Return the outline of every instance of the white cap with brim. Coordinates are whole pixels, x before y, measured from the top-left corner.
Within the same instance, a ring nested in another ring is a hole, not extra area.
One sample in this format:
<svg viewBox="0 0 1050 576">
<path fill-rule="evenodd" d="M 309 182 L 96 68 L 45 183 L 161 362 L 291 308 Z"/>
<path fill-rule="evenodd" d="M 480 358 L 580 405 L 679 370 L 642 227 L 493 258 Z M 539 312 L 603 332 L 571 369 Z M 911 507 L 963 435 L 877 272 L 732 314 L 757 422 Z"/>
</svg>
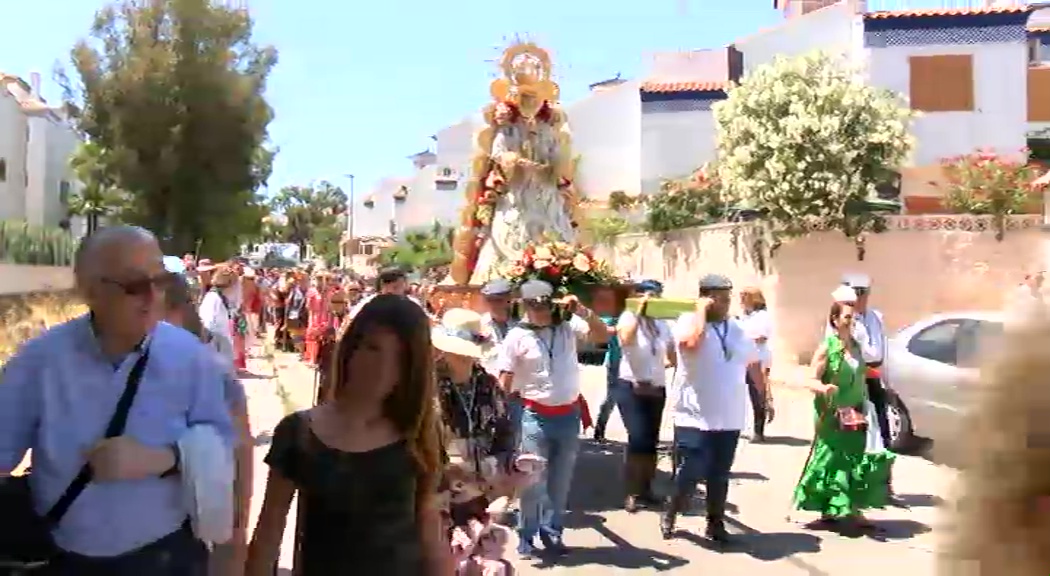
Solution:
<svg viewBox="0 0 1050 576">
<path fill-rule="evenodd" d="M 477 312 L 461 308 L 453 308 L 444 313 L 439 324 L 433 328 L 431 336 L 434 348 L 446 353 L 478 359 L 483 358 L 491 348 L 492 344 L 490 339 L 483 333 L 481 316 Z"/>
<path fill-rule="evenodd" d="M 860 273 L 852 273 L 844 276 L 842 280 L 842 284 L 855 289 L 859 288 L 862 289 L 869 289 L 871 286 L 871 279 L 868 275 Z"/>
<path fill-rule="evenodd" d="M 840 285 L 836 290 L 832 292 L 832 297 L 834 302 L 844 303 L 849 302 L 856 302 L 857 298 L 857 294 L 853 288 L 847 285 Z"/>
</svg>

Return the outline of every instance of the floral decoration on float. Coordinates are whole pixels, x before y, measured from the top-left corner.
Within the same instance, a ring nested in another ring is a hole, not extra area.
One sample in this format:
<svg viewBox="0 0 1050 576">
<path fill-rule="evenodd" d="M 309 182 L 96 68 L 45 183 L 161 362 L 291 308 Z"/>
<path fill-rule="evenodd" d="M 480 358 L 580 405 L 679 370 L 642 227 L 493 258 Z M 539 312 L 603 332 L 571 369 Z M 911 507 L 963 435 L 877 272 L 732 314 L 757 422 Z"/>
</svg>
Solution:
<svg viewBox="0 0 1050 576">
<path fill-rule="evenodd" d="M 551 242 L 539 244 L 529 244 L 518 259 L 510 263 L 503 271 L 502 276 L 517 286 L 529 280 L 541 280 L 552 285 L 558 297 L 571 294 L 580 297 L 586 296 L 595 285 L 615 286 L 621 283 L 606 261 L 596 258 L 590 250 L 562 242 Z"/>
</svg>

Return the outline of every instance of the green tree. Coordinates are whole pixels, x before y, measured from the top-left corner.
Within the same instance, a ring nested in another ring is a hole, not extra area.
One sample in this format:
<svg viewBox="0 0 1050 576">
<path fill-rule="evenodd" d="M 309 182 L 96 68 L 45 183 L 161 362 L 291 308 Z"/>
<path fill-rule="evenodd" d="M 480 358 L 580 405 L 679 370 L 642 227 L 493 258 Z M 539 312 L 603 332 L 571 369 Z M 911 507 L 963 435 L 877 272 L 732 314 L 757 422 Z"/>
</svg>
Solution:
<svg viewBox="0 0 1050 576">
<path fill-rule="evenodd" d="M 344 227 L 342 217 L 346 209 L 348 199 L 346 193 L 340 188 L 325 180 L 304 186 L 295 185 L 283 187 L 270 201 L 270 211 L 280 216 L 270 221 L 277 241 L 294 243 L 300 246 L 300 254 L 305 255 L 307 245 L 312 246 L 315 253 L 329 264 L 337 262 L 339 254 L 339 243 Z"/>
<path fill-rule="evenodd" d="M 396 244 L 380 252 L 377 259 L 381 265 L 398 265 L 418 271 L 424 274 L 429 274 L 435 269 L 446 267 L 450 264 L 453 258 L 452 240 L 455 228 L 445 226 L 436 220 L 429 228 L 425 228 L 407 231 L 402 240 Z"/>
<path fill-rule="evenodd" d="M 117 187 L 114 176 L 109 170 L 110 166 L 107 156 L 107 151 L 95 143 L 89 141 L 80 143 L 70 159 L 70 165 L 82 187 L 78 194 L 70 198 L 68 208 L 71 215 L 86 218 L 88 235 L 99 227 L 100 220 L 121 212 L 128 202 L 128 195 Z"/>
<path fill-rule="evenodd" d="M 909 130 L 912 113 L 900 95 L 865 83 L 862 74 L 826 53 L 817 52 L 795 58 L 780 58 L 747 74 L 739 85 L 730 89 L 726 100 L 715 105 L 716 135 L 719 157 L 718 174 L 727 204 L 761 211 L 775 238 L 803 234 L 815 228 L 837 229 L 862 242 L 865 231 L 877 230 L 882 219 L 869 209 L 878 185 L 892 178 L 912 150 L 914 142 Z"/>
<path fill-rule="evenodd" d="M 252 21 L 247 11 L 206 0 L 117 0 L 98 11 L 87 38 L 78 41 L 71 53 L 77 81 L 58 71 L 73 118 L 86 139 L 106 153 L 97 157 L 113 187 L 127 192 L 127 200 L 115 215 L 120 220 L 150 228 L 160 237 L 168 253 L 192 251 L 199 241 L 205 253 L 217 258 L 232 254 L 243 239 L 258 235 L 265 209 L 256 192 L 268 177 L 274 150 L 266 149 L 267 129 L 273 114 L 263 95 L 267 78 L 276 61 L 276 50 L 252 43 Z"/>
</svg>

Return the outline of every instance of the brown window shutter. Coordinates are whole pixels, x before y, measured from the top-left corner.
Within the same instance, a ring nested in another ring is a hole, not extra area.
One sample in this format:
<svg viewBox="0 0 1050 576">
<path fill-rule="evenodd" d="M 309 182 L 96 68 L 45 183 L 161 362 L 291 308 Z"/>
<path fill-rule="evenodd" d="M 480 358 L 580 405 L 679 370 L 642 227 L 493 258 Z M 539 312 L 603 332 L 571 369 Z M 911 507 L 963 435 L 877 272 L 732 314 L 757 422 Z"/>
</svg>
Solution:
<svg viewBox="0 0 1050 576">
<path fill-rule="evenodd" d="M 1027 118 L 1029 122 L 1050 122 L 1050 67 L 1032 67 L 1028 69 L 1027 90 Z"/>
<path fill-rule="evenodd" d="M 972 55 L 957 55 L 909 56 L 910 79 L 909 86 L 909 98 L 913 109 L 927 112 L 972 111 L 975 107 L 973 64 Z"/>
</svg>

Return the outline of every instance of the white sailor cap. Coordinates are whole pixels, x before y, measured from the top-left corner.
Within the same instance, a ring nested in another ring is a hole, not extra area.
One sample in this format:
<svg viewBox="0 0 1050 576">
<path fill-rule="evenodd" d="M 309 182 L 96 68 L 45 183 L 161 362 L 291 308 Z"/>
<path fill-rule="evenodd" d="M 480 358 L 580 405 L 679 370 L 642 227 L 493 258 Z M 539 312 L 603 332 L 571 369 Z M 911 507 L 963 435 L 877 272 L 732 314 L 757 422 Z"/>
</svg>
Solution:
<svg viewBox="0 0 1050 576">
<path fill-rule="evenodd" d="M 856 302 L 857 298 L 857 294 L 853 288 L 847 285 L 843 284 L 833 291 L 831 295 L 834 302 L 844 303 L 849 302 Z"/>
<path fill-rule="evenodd" d="M 843 285 L 856 289 L 869 289 L 871 286 L 871 279 L 868 275 L 860 273 L 851 273 L 843 276 L 842 281 Z"/>
</svg>

